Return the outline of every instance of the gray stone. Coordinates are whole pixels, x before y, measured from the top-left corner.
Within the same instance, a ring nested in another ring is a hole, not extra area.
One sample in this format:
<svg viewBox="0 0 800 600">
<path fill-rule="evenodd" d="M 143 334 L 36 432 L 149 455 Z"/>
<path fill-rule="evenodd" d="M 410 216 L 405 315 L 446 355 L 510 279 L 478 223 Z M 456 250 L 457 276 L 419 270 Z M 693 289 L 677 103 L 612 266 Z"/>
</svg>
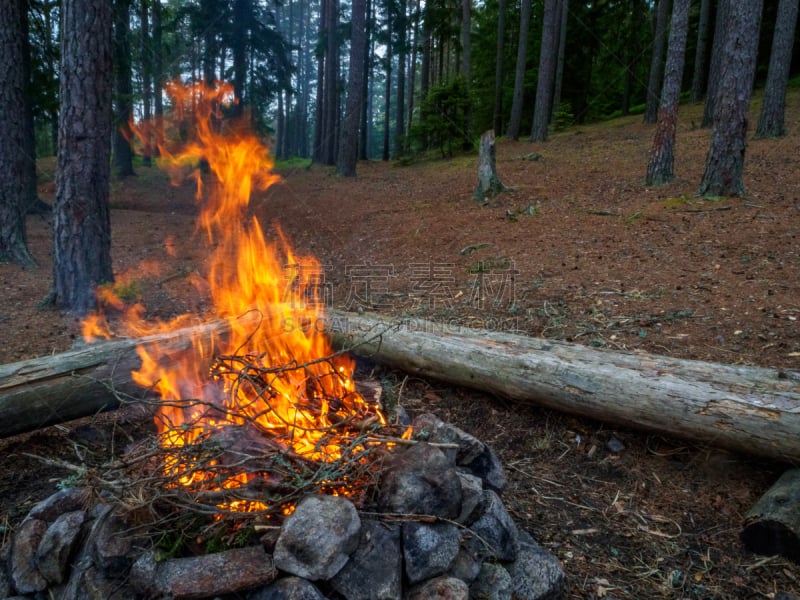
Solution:
<svg viewBox="0 0 800 600">
<path fill-rule="evenodd" d="M 455 466 L 440 449 L 423 442 L 414 445 L 404 451 L 395 452 L 387 462 L 379 487 L 379 503 L 385 511 L 406 514 L 419 514 L 454 519 L 459 516 L 462 494 L 461 485 Z"/>
<path fill-rule="evenodd" d="M 0 598 L 6 598 L 11 596 L 11 583 L 3 555 L 5 554 L 5 549 L 4 547 L 0 553 Z"/>
<path fill-rule="evenodd" d="M 81 529 L 86 517 L 85 511 L 79 510 L 64 513 L 55 520 L 47 529 L 37 549 L 36 554 L 39 572 L 51 585 L 62 583 L 67 574 L 69 560 L 73 553 L 80 538 Z"/>
<path fill-rule="evenodd" d="M 402 563 L 400 526 L 396 524 L 388 524 L 372 520 L 363 520 L 359 546 L 342 569 L 331 580 L 332 587 L 348 600 L 399 600 L 402 596 Z"/>
<path fill-rule="evenodd" d="M 252 546 L 195 557 L 179 558 L 156 562 L 153 552 L 147 552 L 136 561 L 130 571 L 130 583 L 134 590 L 144 596 L 153 598 L 168 597 L 174 600 L 193 600 L 209 598 L 222 594 L 232 594 L 258 588 L 274 581 L 278 574 L 269 555 L 267 555 L 261 546 Z"/>
<path fill-rule="evenodd" d="M 95 558 L 99 567 L 112 576 L 122 575 L 130 569 L 133 544 L 131 535 L 128 526 L 112 512 L 111 507 L 106 507 L 106 511 L 98 518 L 93 526 L 93 531 L 91 535 L 93 539 Z"/>
<path fill-rule="evenodd" d="M 478 477 L 468 473 L 459 471 L 458 474 L 461 485 L 462 493 L 462 500 L 460 513 L 456 520 L 459 523 L 470 523 L 476 519 L 482 511 L 482 503 L 484 500 L 484 490 L 482 480 Z"/>
<path fill-rule="evenodd" d="M 90 502 L 91 492 L 85 488 L 68 488 L 57 492 L 35 505 L 28 514 L 27 518 L 33 518 L 45 521 L 51 523 L 57 519 L 61 514 L 86 509 Z"/>
<path fill-rule="evenodd" d="M 410 521 L 403 524 L 403 553 L 406 575 L 412 584 L 444 574 L 450 569 L 459 551 L 461 536 L 459 528 L 453 524 L 444 522 L 430 523 L 423 523 Z"/>
<path fill-rule="evenodd" d="M 26 518 L 18 529 L 14 537 L 9 563 L 12 587 L 20 594 L 31 594 L 45 590 L 47 586 L 47 582 L 38 570 L 36 563 L 36 551 L 48 527 L 45 521 L 34 518 Z"/>
<path fill-rule="evenodd" d="M 512 600 L 512 584 L 511 577 L 506 569 L 500 565 L 493 563 L 484 563 L 481 568 L 478 576 L 469 588 L 471 600 Z"/>
<path fill-rule="evenodd" d="M 248 600 L 325 600 L 325 597 L 314 584 L 304 579 L 294 576 L 290 576 L 279 580 L 267 587 L 257 591 L 248 596 Z"/>
<path fill-rule="evenodd" d="M 304 498 L 297 506 L 294 512 L 284 522 L 276 544 L 274 555 L 275 563 L 278 568 L 289 573 L 313 581 L 332 578 L 344 565 L 359 543 L 361 523 L 354 505 L 346 498 L 321 495 L 311 495 Z"/>
<path fill-rule="evenodd" d="M 467 526 L 471 534 L 465 542 L 465 546 L 477 556 L 504 561 L 512 561 L 516 559 L 518 529 L 498 495 L 493 490 L 485 490 L 484 495 L 484 512 L 477 520 Z"/>
<path fill-rule="evenodd" d="M 444 450 L 455 462 L 455 464 L 481 479 L 487 487 L 501 494 L 507 485 L 507 479 L 501 462 L 493 450 L 479 439 L 451 424 L 444 422 L 434 415 L 430 414 L 418 415 L 414 422 L 415 437 L 420 437 L 432 443 L 453 444 L 458 448 Z"/>
<path fill-rule="evenodd" d="M 519 536 L 519 547 L 517 559 L 506 567 L 512 579 L 512 592 L 515 600 L 557 600 L 563 597 L 566 584 L 566 578 L 562 567 L 557 558 L 542 547 L 526 532 L 521 532 Z"/>
<path fill-rule="evenodd" d="M 459 579 L 453 577 L 443 576 L 426 581 L 411 589 L 404 600 L 469 600 L 469 589 L 467 584 Z"/>
<path fill-rule="evenodd" d="M 483 561 L 482 557 L 462 546 L 449 570 L 449 574 L 462 580 L 468 583 L 473 582 L 477 577 L 480 571 Z"/>
</svg>

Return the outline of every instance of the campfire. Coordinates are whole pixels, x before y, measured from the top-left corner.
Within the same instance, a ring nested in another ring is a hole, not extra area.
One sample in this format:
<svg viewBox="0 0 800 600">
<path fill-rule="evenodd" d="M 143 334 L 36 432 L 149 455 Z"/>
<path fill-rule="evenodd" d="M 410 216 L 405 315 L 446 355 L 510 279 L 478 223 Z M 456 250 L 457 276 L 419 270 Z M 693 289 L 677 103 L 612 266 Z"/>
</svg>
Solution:
<svg viewBox="0 0 800 600">
<path fill-rule="evenodd" d="M 257 219 L 248 212 L 252 193 L 277 183 L 268 149 L 236 120 L 225 117 L 233 102 L 232 88 L 224 85 L 212 90 L 203 85 L 184 87 L 175 84 L 168 88 L 176 110 L 175 132 L 190 130 L 192 138 L 173 151 L 168 139 L 161 147 L 161 163 L 176 183 L 188 177 L 196 182 L 196 199 L 201 208 L 197 227 L 211 251 L 206 281 L 216 314 L 227 322 L 226 335 L 193 339 L 190 350 L 177 353 L 169 347 L 139 348 L 142 366 L 134 375 L 135 382 L 160 396 L 156 419 L 167 487 L 182 486 L 197 499 L 217 497 L 214 506 L 228 512 L 289 512 L 296 493 L 282 482 L 308 475 L 309 465 L 332 464 L 310 483 L 323 492 L 355 495 L 367 479 L 352 475 L 377 461 L 368 455 L 387 448 L 385 439 L 396 435 L 394 430 L 382 432 L 381 441 L 372 433 L 388 424 L 377 402 L 367 400 L 356 391 L 353 379 L 354 363 L 346 354 L 334 352 L 322 328 L 325 308 L 320 265 L 315 258 L 296 256 L 278 227 L 270 240 Z M 100 291 L 102 303 L 126 312 L 117 327 L 125 335 L 139 336 L 182 328 L 201 319 L 196 315 L 183 315 L 166 323 L 146 321 L 142 306 L 125 307 L 109 287 Z M 86 320 L 83 333 L 88 340 L 112 335 L 108 320 L 100 313 Z M 265 489 L 271 491 L 272 502 L 263 502 Z"/>
</svg>

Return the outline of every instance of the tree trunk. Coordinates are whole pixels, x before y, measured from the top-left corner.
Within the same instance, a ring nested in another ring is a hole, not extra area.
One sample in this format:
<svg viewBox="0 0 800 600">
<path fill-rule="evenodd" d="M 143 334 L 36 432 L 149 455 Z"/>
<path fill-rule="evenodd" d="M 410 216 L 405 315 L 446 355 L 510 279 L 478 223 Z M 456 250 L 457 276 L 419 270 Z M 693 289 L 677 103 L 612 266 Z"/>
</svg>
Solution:
<svg viewBox="0 0 800 600">
<path fill-rule="evenodd" d="M 364 43 L 366 36 L 366 0 L 352 0 L 352 19 L 351 26 L 352 32 L 350 48 L 350 68 L 348 78 L 348 87 L 345 113 L 337 162 L 337 173 L 342 176 L 355 177 L 358 154 L 359 122 L 361 115 L 362 86 L 364 77 Z"/>
<path fill-rule="evenodd" d="M 521 121 L 522 109 L 524 93 L 524 81 L 526 69 L 527 49 L 531 12 L 531 0 L 521 0 L 520 24 L 515 73 L 515 82 L 507 136 L 514 140 L 518 140 Z"/>
<path fill-rule="evenodd" d="M 142 102 L 142 114 L 145 125 L 142 129 L 144 137 L 142 141 L 142 164 L 147 167 L 151 166 L 152 162 L 152 101 L 153 92 L 152 85 L 153 78 L 152 55 L 153 50 L 150 37 L 149 17 L 149 0 L 140 0 L 140 19 L 141 53 Z"/>
<path fill-rule="evenodd" d="M 24 6 L 22 0 L 6 0 L 0 7 L 0 82 L 0 136 L 0 221 L 0 261 L 11 261 L 24 266 L 31 266 L 35 264 L 27 248 L 25 223 L 26 207 L 24 202 L 26 177 L 25 173 L 24 138 L 25 75 L 23 65 L 23 44 L 21 32 Z"/>
<path fill-rule="evenodd" d="M 165 84 L 165 78 L 162 55 L 163 50 L 161 12 L 161 6 L 160 2 L 153 2 L 152 7 L 153 31 L 153 78 L 155 91 L 154 96 L 155 133 L 156 141 L 155 151 L 157 156 L 159 152 L 159 145 L 164 143 L 163 120 L 163 96 L 162 92 Z"/>
<path fill-rule="evenodd" d="M 95 306 L 94 290 L 99 284 L 113 281 L 113 275 L 110 250 L 109 179 L 111 124 L 111 51 L 112 11 L 107 0 L 65 0 L 62 5 L 62 46 L 60 76 L 60 90 L 59 147 L 56 176 L 56 193 L 53 228 L 53 265 L 54 287 L 52 300 L 56 306 L 80 314 L 85 313 Z"/>
<path fill-rule="evenodd" d="M 539 64 L 537 87 L 532 129 L 529 142 L 542 142 L 547 140 L 548 129 L 552 106 L 552 97 L 558 47 L 557 26 L 560 16 L 557 9 L 558 0 L 545 0 Z"/>
<path fill-rule="evenodd" d="M 791 64 L 795 31 L 798 14 L 798 0 L 780 0 L 773 37 L 768 74 L 760 115 L 755 138 L 780 137 L 787 135 L 784 122 L 786 99 L 786 93 Z"/>
<path fill-rule="evenodd" d="M 114 40 L 113 44 L 114 58 L 114 68 L 116 93 L 115 102 L 116 108 L 113 135 L 113 156 L 116 176 L 121 178 L 135 175 L 132 162 L 133 154 L 131 145 L 132 137 L 131 123 L 132 119 L 132 70 L 130 52 L 130 18 L 131 0 L 114 0 Z"/>
<path fill-rule="evenodd" d="M 740 535 L 742 542 L 749 551 L 765 556 L 782 555 L 800 564 L 800 469 L 796 468 L 785 472 L 779 479 L 759 500 L 745 516 L 744 527 Z"/>
<path fill-rule="evenodd" d="M 661 185 L 674 180 L 674 153 L 678 107 L 684 67 L 690 0 L 674 0 L 672 19 L 670 29 L 667 61 L 655 136 L 649 159 L 646 178 L 646 185 Z"/>
<path fill-rule="evenodd" d="M 669 8 L 670 0 L 658 0 L 653 48 L 648 84 L 644 118 L 644 123 L 651 124 L 656 123 L 660 94 L 660 87 L 662 83 L 662 69 L 664 54 L 667 38 L 667 23 L 669 15 Z"/>
<path fill-rule="evenodd" d="M 338 0 L 327 0 L 326 25 L 326 40 L 324 84 L 324 137 L 322 141 L 323 153 L 322 164 L 331 165 L 336 165 L 336 151 L 338 147 L 337 136 L 338 101 L 337 83 L 338 79 Z"/>
<path fill-rule="evenodd" d="M 483 133 L 480 140 L 478 175 L 478 184 L 473 197 L 476 201 L 483 203 L 487 202 L 487 197 L 491 198 L 505 190 L 506 188 L 502 183 L 497 174 L 496 163 L 496 153 L 495 134 L 492 129 Z"/>
<path fill-rule="evenodd" d="M 566 42 L 568 18 L 568 0 L 559 0 L 558 43 L 558 52 L 557 56 L 552 108 L 550 118 L 551 124 L 556 124 L 556 119 L 561 103 L 564 66 L 565 62 Z"/>
<path fill-rule="evenodd" d="M 24 101 L 22 107 L 24 122 L 24 168 L 23 209 L 26 214 L 49 214 L 50 206 L 39 198 L 38 193 L 36 158 L 36 142 L 34 108 L 35 88 L 32 76 L 32 64 L 28 10 L 30 3 L 26 0 L 22 4 L 21 26 L 22 56 L 22 65 L 24 82 Z"/>
<path fill-rule="evenodd" d="M 462 0 L 462 9 L 461 30 L 460 37 L 462 54 L 460 71 L 464 81 L 467 100 L 464 107 L 464 149 L 468 149 L 472 147 L 472 102 L 470 95 L 472 87 L 472 64 L 471 41 L 471 22 L 472 0 Z"/>
<path fill-rule="evenodd" d="M 386 48 L 385 65 L 385 78 L 384 111 L 383 145 L 382 156 L 382 161 L 388 161 L 390 158 L 390 134 L 391 114 L 392 70 L 393 56 L 391 39 L 393 35 L 393 26 L 392 28 L 393 17 L 390 4 L 387 5 L 387 15 L 386 36 L 389 41 Z"/>
<path fill-rule="evenodd" d="M 412 374 L 470 387 L 508 398 L 621 425 L 651 430 L 738 451 L 789 461 L 800 461 L 800 372 L 731 365 L 594 349 L 569 343 L 459 327 L 418 320 L 397 321 L 386 318 L 332 312 L 326 325 L 337 346 Z M 0 366 L 0 438 L 90 414 L 116 405 L 115 389 L 124 394 L 144 395 L 132 385 L 130 371 L 140 368 L 136 345 L 164 344 L 176 355 L 186 350 L 192 335 L 226 335 L 227 323 L 220 321 L 136 340 L 125 339 L 97 344 L 80 350 Z"/>
<path fill-rule="evenodd" d="M 398 10 L 396 27 L 397 31 L 398 57 L 398 64 L 395 115 L 396 113 L 394 148 L 394 157 L 401 156 L 404 152 L 405 139 L 406 133 L 405 116 L 406 104 L 405 100 L 407 75 L 406 70 L 407 48 L 407 0 L 399 0 L 398 5 Z"/>
<path fill-rule="evenodd" d="M 498 0 L 497 29 L 496 34 L 497 38 L 495 62 L 495 88 L 493 110 L 493 126 L 495 131 L 502 132 L 503 102 L 504 61 L 505 45 L 505 22 L 506 0 Z"/>
<path fill-rule="evenodd" d="M 720 79 L 724 60 L 727 16 L 730 3 L 737 0 L 717 0 L 710 69 L 707 84 L 706 97 L 701 127 L 708 128 L 712 126 Z"/>
<path fill-rule="evenodd" d="M 371 122 L 370 99 L 371 99 L 370 88 L 370 83 L 372 79 L 372 55 L 371 48 L 373 33 L 372 3 L 371 0 L 366 0 L 365 15 L 366 13 L 365 32 L 363 44 L 362 66 L 363 72 L 361 95 L 361 109 L 359 133 L 358 156 L 359 160 L 367 160 L 369 157 L 369 134 Z"/>
<path fill-rule="evenodd" d="M 747 120 L 755 73 L 759 34 L 759 24 L 763 0 L 732 0 L 726 11 L 726 22 L 725 47 L 715 108 L 710 148 L 707 156 L 705 172 L 698 192 L 702 196 L 744 195 L 742 176 L 745 152 L 748 120 Z"/>
<path fill-rule="evenodd" d="M 697 39 L 697 44 L 695 52 L 694 67 L 691 92 L 690 97 L 690 102 L 695 103 L 699 101 L 703 96 L 705 92 L 708 46 L 708 35 L 710 18 L 711 0 L 701 0 L 700 12 L 698 24 Z"/>
</svg>

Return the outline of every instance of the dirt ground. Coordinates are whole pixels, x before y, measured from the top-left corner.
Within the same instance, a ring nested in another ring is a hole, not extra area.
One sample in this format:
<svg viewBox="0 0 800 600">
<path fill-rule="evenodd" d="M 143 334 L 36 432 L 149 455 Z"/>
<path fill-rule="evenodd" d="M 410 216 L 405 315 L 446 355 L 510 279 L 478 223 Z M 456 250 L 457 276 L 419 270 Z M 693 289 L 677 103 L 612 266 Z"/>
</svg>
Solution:
<svg viewBox="0 0 800 600">
<path fill-rule="evenodd" d="M 703 173 L 710 131 L 698 129 L 701 107 L 686 107 L 680 114 L 675 183 L 655 189 L 642 184 L 653 130 L 634 117 L 558 132 L 545 144 L 498 141 L 498 173 L 509 190 L 484 205 L 474 201 L 476 155 L 402 166 L 377 162 L 358 164 L 358 178 L 346 181 L 324 167 L 283 169 L 283 182 L 254 197 L 253 210 L 265 223 L 278 222 L 299 253 L 316 255 L 323 265 L 328 299 L 335 308 L 413 315 L 607 348 L 726 363 L 796 368 L 800 365 L 800 157 L 800 110 L 789 109 L 787 139 L 749 141 L 745 173 L 746 198 L 697 199 L 694 195 Z M 692 442 L 643 433 L 504 400 L 391 371 L 377 373 L 392 386 L 410 412 L 431 411 L 493 445 L 505 463 L 511 483 L 504 498 L 517 520 L 561 560 L 568 576 L 568 598 L 782 598 L 800 596 L 800 567 L 784 559 L 749 555 L 737 540 L 744 515 L 788 465 L 731 454 Z M 210 310 L 191 282 L 203 271 L 207 243 L 193 232 L 196 209 L 191 186 L 173 187 L 158 169 L 138 167 L 138 177 L 112 184 L 113 261 L 121 280 L 157 317 Z M 53 427 L 0 441 L 0 537 L 6 538 L 34 502 L 51 493 L 70 474 L 28 456 L 100 458 L 125 445 L 127 429 L 140 427 L 135 415 L 125 411 Z M 0 364 L 67 350 L 80 337 L 77 318 L 36 308 L 50 286 L 51 230 L 46 218 L 29 218 L 29 245 L 41 267 L 26 271 L 0 264 Z M 41 195 L 51 201 L 53 161 L 41 162 Z M 800 106 L 800 95 L 793 91 L 788 106 Z"/>
</svg>

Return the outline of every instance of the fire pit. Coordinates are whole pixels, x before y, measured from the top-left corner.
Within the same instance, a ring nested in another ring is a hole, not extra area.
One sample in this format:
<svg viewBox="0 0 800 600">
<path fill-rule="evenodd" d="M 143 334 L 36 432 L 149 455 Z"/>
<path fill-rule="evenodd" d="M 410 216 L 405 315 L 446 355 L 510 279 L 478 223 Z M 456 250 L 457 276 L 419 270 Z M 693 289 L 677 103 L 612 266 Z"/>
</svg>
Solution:
<svg viewBox="0 0 800 600">
<path fill-rule="evenodd" d="M 333 351 L 321 327 L 324 306 L 319 263 L 312 257 L 296 257 L 278 230 L 276 241 L 268 241 L 258 221 L 247 214 L 251 191 L 275 183 L 270 157 L 256 137 L 223 118 L 231 90 L 171 87 L 177 119 L 197 135 L 177 153 L 164 144 L 160 156 L 175 177 L 194 176 L 202 209 L 198 225 L 211 249 L 207 286 L 217 314 L 228 323 L 222 335 L 194 340 L 189 350 L 140 345 L 141 368 L 132 375 L 140 386 L 159 395 L 154 407 L 157 434 L 132 446 L 120 461 L 83 475 L 79 487 L 58 493 L 32 510 L 4 551 L 0 596 L 50 594 L 65 598 L 202 598 L 249 592 L 251 598 L 552 598 L 560 595 L 564 578 L 558 561 L 517 528 L 499 497 L 506 483 L 502 467 L 492 450 L 469 434 L 426 414 L 407 424 L 400 414 L 388 419 L 377 398 L 356 389 L 353 359 Z M 141 307 L 127 307 L 107 288 L 100 299 L 124 317 L 111 323 L 100 313 L 85 322 L 86 338 L 111 337 L 113 329 L 134 337 L 199 323 L 201 317 L 187 314 L 167 323 L 146 321 Z"/>
</svg>

